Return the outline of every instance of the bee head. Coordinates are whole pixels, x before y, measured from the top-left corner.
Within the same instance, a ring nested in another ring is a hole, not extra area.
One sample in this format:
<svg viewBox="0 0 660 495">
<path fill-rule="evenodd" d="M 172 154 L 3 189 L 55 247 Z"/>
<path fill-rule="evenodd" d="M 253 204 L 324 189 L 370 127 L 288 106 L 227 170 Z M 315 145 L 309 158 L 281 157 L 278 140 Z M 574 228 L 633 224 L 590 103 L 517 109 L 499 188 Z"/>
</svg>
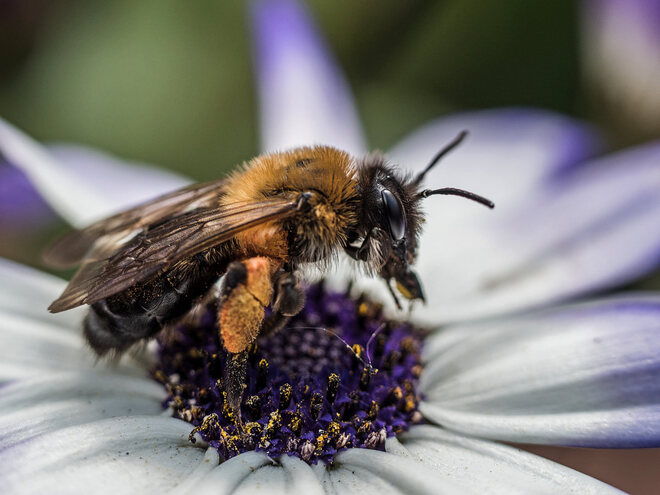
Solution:
<svg viewBox="0 0 660 495">
<path fill-rule="evenodd" d="M 424 300 L 423 290 L 416 274 L 410 267 L 415 261 L 419 236 L 423 219 L 420 208 L 420 202 L 431 195 L 452 195 L 461 196 L 480 203 L 490 208 L 495 207 L 491 201 L 473 193 L 457 188 L 427 189 L 420 189 L 427 172 L 444 156 L 461 142 L 468 133 L 462 132 L 455 140 L 438 152 L 426 168 L 415 177 L 403 176 L 395 169 L 387 164 L 381 155 L 369 155 L 363 161 L 358 171 L 358 180 L 361 197 L 360 217 L 357 231 L 350 237 L 346 252 L 355 259 L 365 261 L 371 270 L 385 280 L 398 306 L 400 305 L 391 285 L 394 285 L 403 297 L 410 300 L 420 299 Z"/>
</svg>

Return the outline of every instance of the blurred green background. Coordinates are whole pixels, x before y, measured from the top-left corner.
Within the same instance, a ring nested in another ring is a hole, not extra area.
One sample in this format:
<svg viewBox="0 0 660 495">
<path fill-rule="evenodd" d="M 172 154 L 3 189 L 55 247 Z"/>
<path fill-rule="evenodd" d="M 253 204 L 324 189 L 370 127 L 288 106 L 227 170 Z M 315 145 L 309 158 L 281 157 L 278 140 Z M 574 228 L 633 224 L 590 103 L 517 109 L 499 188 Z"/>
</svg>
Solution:
<svg viewBox="0 0 660 495">
<path fill-rule="evenodd" d="M 41 141 L 69 141 L 91 145 L 129 159 L 159 164 L 200 181 L 215 178 L 238 163 L 258 153 L 257 110 L 253 80 L 247 2 L 147 0 L 1 0 L 0 5 L 0 115 Z M 307 3 L 346 73 L 356 97 L 371 146 L 385 149 L 416 126 L 436 116 L 464 109 L 517 105 L 540 107 L 590 120 L 606 132 L 611 149 L 658 135 L 657 131 L 615 125 L 618 119 L 608 119 L 593 92 L 583 83 L 580 38 L 580 2 L 559 0 L 553 2 L 460 0 L 365 0 L 312 0 Z M 0 254 L 39 266 L 37 253 L 54 228 L 36 233 L 5 233 Z"/>
<path fill-rule="evenodd" d="M 216 177 L 234 164 L 258 153 L 256 104 L 252 78 L 248 10 L 243 2 L 145 0 L 13 2 L 15 10 L 5 7 L 0 89 L 0 114 L 39 139 L 83 142 L 129 158 L 160 164 L 199 180 Z M 319 1 L 308 2 L 352 84 L 371 144 L 384 148 L 423 121 L 457 109 L 515 105 L 539 106 L 574 115 L 584 115 L 579 82 L 576 3 L 571 1 L 535 2 L 512 0 L 505 2 L 467 0 L 442 2 L 421 0 Z"/>
</svg>

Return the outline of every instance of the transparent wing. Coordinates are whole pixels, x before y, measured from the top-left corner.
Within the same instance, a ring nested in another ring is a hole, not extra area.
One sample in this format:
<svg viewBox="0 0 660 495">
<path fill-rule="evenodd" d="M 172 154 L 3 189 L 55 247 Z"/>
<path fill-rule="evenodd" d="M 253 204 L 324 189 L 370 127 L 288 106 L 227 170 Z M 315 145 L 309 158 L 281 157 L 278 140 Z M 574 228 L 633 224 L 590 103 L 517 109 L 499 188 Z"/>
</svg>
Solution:
<svg viewBox="0 0 660 495">
<path fill-rule="evenodd" d="M 148 226 L 197 208 L 217 206 L 219 199 L 224 193 L 225 179 L 204 183 L 194 184 L 161 196 L 115 215 L 99 221 L 83 229 L 70 232 L 54 243 L 44 254 L 44 261 L 51 266 L 58 268 L 69 268 L 79 264 L 95 250 L 94 256 L 101 258 L 111 254 L 121 242 Z"/>
<path fill-rule="evenodd" d="M 256 203 L 244 204 L 234 204 L 224 207 L 202 207 L 162 221 L 142 231 L 112 251 L 101 243 L 93 247 L 63 293 L 48 309 L 52 312 L 59 312 L 84 304 L 91 304 L 117 293 L 166 269 L 176 262 L 194 255 L 230 239 L 240 232 L 264 223 L 293 216 L 297 210 L 297 202 L 291 199 L 273 198 Z"/>
</svg>

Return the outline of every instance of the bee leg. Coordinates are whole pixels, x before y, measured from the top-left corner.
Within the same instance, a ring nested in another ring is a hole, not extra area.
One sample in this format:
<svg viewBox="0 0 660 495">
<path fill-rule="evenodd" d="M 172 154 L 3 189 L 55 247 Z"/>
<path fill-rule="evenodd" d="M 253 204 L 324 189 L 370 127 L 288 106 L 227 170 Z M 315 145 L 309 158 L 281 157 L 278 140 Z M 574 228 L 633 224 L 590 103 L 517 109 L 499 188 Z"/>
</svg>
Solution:
<svg viewBox="0 0 660 495">
<path fill-rule="evenodd" d="M 272 306 L 274 310 L 286 316 L 294 316 L 302 310 L 305 302 L 305 294 L 301 287 L 298 279 L 293 273 L 286 271 L 280 271 L 274 277 L 273 285 L 274 287 L 274 294 Z"/>
<path fill-rule="evenodd" d="M 265 319 L 260 332 L 259 337 L 265 337 L 276 333 L 280 331 L 286 324 L 290 319 L 290 317 L 278 312 L 276 312 L 271 315 Z"/>
<path fill-rule="evenodd" d="M 292 272 L 281 270 L 275 274 L 273 282 L 273 291 L 274 291 L 272 304 L 273 314 L 266 319 L 263 324 L 259 336 L 265 336 L 275 333 L 281 329 L 288 321 L 291 317 L 296 315 L 302 310 L 305 300 L 305 295 L 298 280 Z"/>
<path fill-rule="evenodd" d="M 240 409 L 245 383 L 245 371 L 248 347 L 257 338 L 265 313 L 265 308 L 271 299 L 272 294 L 271 275 L 275 261 L 265 257 L 255 257 L 240 261 L 231 262 L 223 279 L 220 297 L 219 321 L 221 337 L 225 348 L 229 354 L 226 371 L 226 387 L 227 399 L 240 425 L 241 415 Z"/>
<path fill-rule="evenodd" d="M 353 259 L 360 261 L 365 261 L 368 259 L 369 251 L 369 245 L 371 241 L 372 237 L 375 237 L 380 229 L 376 227 L 369 231 L 363 240 L 359 247 L 349 245 L 344 248 L 345 252 Z"/>
<path fill-rule="evenodd" d="M 245 379 L 248 355 L 248 350 L 242 352 L 229 354 L 225 372 L 226 394 L 226 399 L 235 416 L 237 426 L 242 430 L 242 417 L 240 408 L 242 400 L 243 392 L 245 385 Z"/>
<path fill-rule="evenodd" d="M 402 306 L 391 285 L 389 280 L 384 279 L 384 281 L 393 299 L 398 310 L 402 310 Z"/>
</svg>

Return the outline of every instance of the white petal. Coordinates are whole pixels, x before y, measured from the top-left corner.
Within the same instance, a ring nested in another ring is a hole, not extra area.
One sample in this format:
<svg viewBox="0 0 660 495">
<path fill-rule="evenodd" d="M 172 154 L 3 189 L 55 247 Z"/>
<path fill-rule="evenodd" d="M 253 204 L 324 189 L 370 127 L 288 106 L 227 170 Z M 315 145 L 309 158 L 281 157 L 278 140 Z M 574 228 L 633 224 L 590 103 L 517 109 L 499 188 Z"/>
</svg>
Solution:
<svg viewBox="0 0 660 495">
<path fill-rule="evenodd" d="M 409 433 L 402 435 L 403 453 L 397 439 L 389 440 L 386 446 L 389 450 L 395 448 L 400 453 L 396 455 L 408 456 L 451 480 L 465 490 L 481 493 L 510 495 L 517 494 L 591 494 L 622 493 L 617 490 L 595 479 L 563 466 L 512 447 L 455 434 L 442 429 L 428 425 L 412 427 Z"/>
<path fill-rule="evenodd" d="M 58 326 L 50 325 L 23 317 L 10 314 L 0 314 L 0 382 L 8 379 L 39 375 L 46 372 L 87 369 L 93 368 L 95 360 L 90 352 L 86 350 L 81 339 L 73 333 L 65 330 Z"/>
<path fill-rule="evenodd" d="M 220 458 L 216 449 L 208 446 L 203 461 L 188 476 L 179 483 L 175 489 L 171 491 L 171 495 L 181 495 L 191 493 L 199 493 L 196 487 L 208 474 L 216 468 L 220 462 Z"/>
<path fill-rule="evenodd" d="M 357 469 L 351 466 L 337 465 L 330 470 L 323 466 L 319 466 L 316 471 L 327 493 L 336 495 L 345 494 L 376 495 L 407 495 L 405 491 L 400 487 L 392 485 L 388 480 L 381 478 L 379 474 L 373 473 L 367 470 Z"/>
<path fill-rule="evenodd" d="M 22 380 L 0 387 L 0 449 L 61 428 L 82 424 L 106 418 L 130 415 L 159 415 L 162 411 L 161 401 L 165 398 L 165 390 L 153 380 L 145 378 L 129 377 L 109 373 L 89 372 L 85 373 L 72 372 L 52 374 L 48 376 Z"/>
<path fill-rule="evenodd" d="M 60 326 L 51 324 L 24 316 L 0 312 L 0 382 L 9 379 L 33 376 L 56 371 L 78 371 L 91 369 L 97 365 L 97 359 L 89 348 L 87 348 L 79 334 L 64 329 Z M 117 372 L 136 374 L 142 374 L 140 363 L 127 355 L 116 367 Z M 98 363 L 98 367 L 107 367 L 108 363 Z"/>
<path fill-rule="evenodd" d="M 187 438 L 190 431 L 190 424 L 171 418 L 142 416 L 115 418 L 63 429 L 37 437 L 0 452 L 0 477 L 3 481 L 3 491 L 14 494 L 64 493 L 69 494 L 157 494 L 170 490 L 195 470 L 204 459 L 205 451 L 191 444 Z"/>
<path fill-rule="evenodd" d="M 81 321 L 86 309 L 82 308 L 54 315 L 49 313 L 46 308 L 59 294 L 65 283 L 56 278 L 8 261 L 0 259 L 0 382 L 10 379 L 39 375 L 56 371 L 73 371 L 88 370 L 97 365 L 101 370 L 109 365 L 104 362 L 98 363 L 92 352 L 83 342 Z M 141 356 L 133 357 L 126 354 L 115 369 L 118 373 L 143 374 L 144 360 Z"/>
<path fill-rule="evenodd" d="M 280 460 L 288 482 L 288 486 L 287 493 L 291 494 L 316 495 L 322 495 L 325 491 L 310 465 L 301 460 L 297 457 L 293 456 L 282 456 Z"/>
<path fill-rule="evenodd" d="M 191 487 L 187 493 L 202 495 L 206 494 L 213 495 L 228 495 L 234 492 L 239 485 L 256 471 L 265 466 L 271 467 L 273 462 L 269 459 L 265 453 L 261 452 L 250 451 L 231 458 L 213 469 L 196 484 Z"/>
<path fill-rule="evenodd" d="M 359 120 L 348 84 L 303 6 L 293 0 L 255 1 L 252 15 L 256 49 L 257 83 L 259 93 L 262 151 L 275 151 L 303 145 L 325 144 L 332 145 L 356 155 L 362 154 L 366 149 Z"/>
<path fill-rule="evenodd" d="M 284 494 L 319 495 L 324 493 L 321 484 L 308 464 L 295 457 L 283 456 L 277 464 L 267 458 L 266 454 L 254 452 L 247 452 L 231 459 L 215 468 L 208 474 L 204 476 L 198 484 L 190 487 L 188 492 L 181 493 L 209 494 L 266 493 L 273 494 L 280 493 Z"/>
<path fill-rule="evenodd" d="M 59 296 L 66 286 L 66 282 L 58 278 L 0 257 L 0 313 L 5 314 L 9 313 L 19 315 L 60 327 L 71 330 L 79 328 L 83 312 L 77 310 L 60 313 L 55 315 L 48 312 L 46 308 Z"/>
<path fill-rule="evenodd" d="M 427 418 L 448 428 L 473 435 L 500 440 L 575 446 L 623 448 L 660 446 L 660 296 L 617 298 L 550 311 L 515 319 L 447 329 L 430 338 L 426 349 L 428 362 L 419 385 L 425 397 L 419 408 Z"/>
<path fill-rule="evenodd" d="M 109 154 L 101 152 L 92 148 L 67 144 L 48 145 L 49 152 L 74 175 L 85 183 L 91 189 L 108 198 L 113 203 L 113 210 L 107 213 L 113 213 L 138 204 L 182 187 L 190 183 L 189 179 L 183 177 L 175 173 L 146 164 L 123 161 Z"/>
<path fill-rule="evenodd" d="M 407 458 L 395 454 L 373 450 L 352 448 L 340 453 L 336 458 L 339 468 L 330 470 L 328 476 L 337 493 L 374 494 L 404 494 L 408 495 L 417 494 L 459 494 L 481 493 L 473 490 L 468 486 L 461 486 L 449 473 L 438 470 L 432 466 L 428 466 L 411 457 Z"/>
<path fill-rule="evenodd" d="M 660 183 L 660 143 L 640 147 L 595 161 L 554 181 L 519 206 L 519 210 L 496 217 L 488 229 L 481 223 L 482 231 L 459 241 L 466 260 L 463 264 L 457 262 L 458 252 L 453 264 L 436 256 L 423 244 L 418 267 L 431 283 L 428 290 L 438 304 L 442 301 L 453 306 L 445 315 L 451 314 L 478 317 L 528 308 L 617 285 L 643 275 L 657 266 L 660 234 L 655 227 L 660 221 L 660 199 L 657 194 Z M 437 294 L 439 288 L 441 293 L 465 291 L 462 300 L 453 302 Z M 438 287 L 432 284 L 437 280 L 445 281 Z M 435 311 L 430 307 L 427 314 L 430 318 Z"/>
<path fill-rule="evenodd" d="M 437 119 L 419 128 L 392 149 L 388 154 L 402 168 L 415 172 L 422 171 L 438 151 L 456 137 L 460 131 L 466 130 L 470 133 L 463 143 L 444 158 L 425 178 L 425 186 L 432 189 L 443 187 L 460 187 L 486 196 L 495 201 L 498 210 L 515 206 L 518 198 L 527 194 L 552 176 L 592 156 L 598 147 L 596 133 L 585 124 L 554 113 L 535 109 L 505 108 L 461 113 Z M 446 198 L 427 199 L 427 210 L 444 216 L 459 217 L 470 216 L 471 206 L 461 199 L 454 201 Z"/>
</svg>

